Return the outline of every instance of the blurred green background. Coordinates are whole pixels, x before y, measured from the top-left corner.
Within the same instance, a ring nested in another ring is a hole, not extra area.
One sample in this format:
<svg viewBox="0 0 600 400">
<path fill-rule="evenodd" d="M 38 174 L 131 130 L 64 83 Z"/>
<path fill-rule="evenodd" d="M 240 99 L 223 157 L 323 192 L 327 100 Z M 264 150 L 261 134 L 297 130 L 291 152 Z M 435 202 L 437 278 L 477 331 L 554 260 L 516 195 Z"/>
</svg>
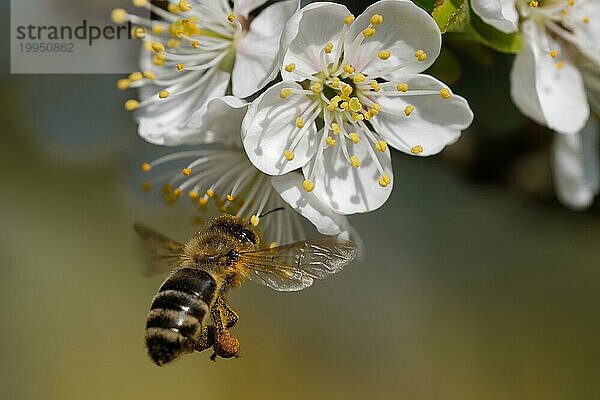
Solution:
<svg viewBox="0 0 600 400">
<path fill-rule="evenodd" d="M 206 353 L 187 356 L 170 366 L 158 369 L 147 358 L 143 344 L 145 315 L 162 278 L 143 278 L 139 244 L 131 226 L 137 220 L 157 227 L 181 241 L 194 231 L 187 215 L 154 202 L 138 192 L 139 164 L 153 149 L 137 138 L 135 125 L 121 106 L 127 95 L 115 89 L 116 76 L 9 76 L 7 41 L 1 42 L 0 109 L 2 140 L 0 147 L 0 324 L 0 399 L 342 399 L 387 398 L 464 400 L 477 399 L 600 399 L 600 318 L 597 307 L 600 290 L 599 246 L 600 230 L 597 207 L 586 213 L 574 213 L 558 206 L 550 191 L 547 150 L 548 134 L 522 120 L 509 102 L 507 76 L 511 58 L 489 54 L 487 68 L 475 63 L 467 53 L 456 51 L 463 72 L 453 88 L 470 100 L 479 120 L 445 155 L 423 160 L 395 154 L 395 189 L 389 202 L 376 212 L 351 218 L 363 238 L 368 252 L 366 259 L 331 279 L 299 293 L 278 293 L 251 283 L 232 294 L 231 302 L 242 318 L 235 331 L 241 342 L 241 359 L 211 363 Z M 115 2 L 90 2 L 91 10 L 107 13 Z M 7 19 L 8 2 L 3 0 L 0 12 Z"/>
</svg>

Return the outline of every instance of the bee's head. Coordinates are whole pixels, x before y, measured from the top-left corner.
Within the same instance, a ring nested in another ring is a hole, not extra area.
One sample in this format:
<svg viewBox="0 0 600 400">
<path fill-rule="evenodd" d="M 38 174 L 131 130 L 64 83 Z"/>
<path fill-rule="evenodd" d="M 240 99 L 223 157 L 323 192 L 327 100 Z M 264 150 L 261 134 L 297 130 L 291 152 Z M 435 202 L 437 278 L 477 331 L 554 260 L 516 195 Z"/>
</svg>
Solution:
<svg viewBox="0 0 600 400">
<path fill-rule="evenodd" d="M 238 240 L 242 245 L 257 246 L 260 241 L 260 237 L 259 233 L 252 223 L 240 217 L 228 215 L 223 215 L 216 218 L 214 222 L 208 230 L 215 230 L 220 231 Z"/>
</svg>

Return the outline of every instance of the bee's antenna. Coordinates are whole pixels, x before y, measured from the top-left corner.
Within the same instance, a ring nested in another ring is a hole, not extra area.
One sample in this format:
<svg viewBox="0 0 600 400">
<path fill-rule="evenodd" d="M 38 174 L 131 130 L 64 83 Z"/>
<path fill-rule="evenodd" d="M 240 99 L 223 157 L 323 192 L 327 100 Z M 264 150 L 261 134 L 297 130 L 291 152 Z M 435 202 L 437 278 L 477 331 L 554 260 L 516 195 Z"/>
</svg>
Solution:
<svg viewBox="0 0 600 400">
<path fill-rule="evenodd" d="M 283 207 L 279 207 L 274 209 L 273 209 L 264 213 L 259 216 L 259 218 L 265 217 L 265 216 L 278 211 L 282 211 L 286 209 Z"/>
</svg>

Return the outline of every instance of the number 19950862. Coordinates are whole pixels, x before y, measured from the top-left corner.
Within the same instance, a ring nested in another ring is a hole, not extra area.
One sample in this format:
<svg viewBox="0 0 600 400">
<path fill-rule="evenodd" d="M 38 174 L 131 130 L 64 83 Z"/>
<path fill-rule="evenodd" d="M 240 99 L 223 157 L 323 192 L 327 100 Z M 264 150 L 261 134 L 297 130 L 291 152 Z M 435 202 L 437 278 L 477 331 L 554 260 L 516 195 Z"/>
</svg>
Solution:
<svg viewBox="0 0 600 400">
<path fill-rule="evenodd" d="M 19 46 L 21 52 L 24 53 L 74 53 L 74 43 L 42 43 L 34 42 L 32 43 L 20 43 Z"/>
</svg>

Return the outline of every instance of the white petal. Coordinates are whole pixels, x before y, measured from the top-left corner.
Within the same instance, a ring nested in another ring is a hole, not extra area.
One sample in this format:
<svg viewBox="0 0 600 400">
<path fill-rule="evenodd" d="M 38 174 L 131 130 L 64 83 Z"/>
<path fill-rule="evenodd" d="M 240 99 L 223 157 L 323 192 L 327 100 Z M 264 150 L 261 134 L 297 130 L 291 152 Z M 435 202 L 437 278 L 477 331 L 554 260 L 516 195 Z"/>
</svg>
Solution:
<svg viewBox="0 0 600 400">
<path fill-rule="evenodd" d="M 580 68 L 584 82 L 585 87 L 588 97 L 588 101 L 590 105 L 592 112 L 596 114 L 596 115 L 600 115 L 600 69 L 597 64 L 589 62 L 582 65 Z"/>
<path fill-rule="evenodd" d="M 505 33 L 512 33 L 518 31 L 518 21 L 519 17 L 516 8 L 516 4 L 515 0 L 471 0 L 471 6 L 474 12 L 486 23 Z"/>
<path fill-rule="evenodd" d="M 295 158 L 291 161 L 287 161 L 283 155 L 284 151 L 289 149 L 290 144 L 299 131 L 295 121 L 313 102 L 306 95 L 291 95 L 283 101 L 280 97 L 281 90 L 285 88 L 301 89 L 300 85 L 294 82 L 282 82 L 270 88 L 257 99 L 253 101 L 244 119 L 242 129 L 242 140 L 248 157 L 257 168 L 269 175 L 281 175 L 304 166 L 316 152 L 316 125 L 314 121 L 305 121 L 305 133 L 294 150 Z"/>
<path fill-rule="evenodd" d="M 282 42 L 282 46 L 285 50 L 281 73 L 284 80 L 296 80 L 301 81 L 305 79 L 294 73 L 285 72 L 284 66 L 293 63 L 302 71 L 311 75 L 320 71 L 324 68 L 321 61 L 321 55 L 328 42 L 334 43 L 334 49 L 338 44 L 338 37 L 344 26 L 343 19 L 351 13 L 345 6 L 334 3 L 313 3 L 298 11 L 288 22 Z M 326 59 L 331 61 L 330 55 Z"/>
<path fill-rule="evenodd" d="M 375 27 L 376 32 L 373 37 L 364 39 L 358 50 L 345 60 L 357 70 L 371 76 L 381 76 L 379 70 L 402 64 L 409 63 L 396 73 L 388 75 L 392 78 L 398 74 L 418 73 L 423 71 L 433 64 L 439 54 L 441 46 L 441 33 L 436 23 L 429 14 L 408 0 L 382 0 L 368 7 L 352 24 L 345 39 L 344 48 L 347 53 L 351 51 L 352 43 L 358 35 L 362 35 L 362 31 L 369 26 L 370 18 L 375 14 L 383 15 L 383 24 Z M 378 53 L 383 50 L 391 51 L 391 57 L 385 61 L 378 59 Z M 427 55 L 427 59 L 421 62 L 416 59 L 415 54 L 416 50 L 423 50 Z"/>
<path fill-rule="evenodd" d="M 466 100 L 460 96 L 453 94 L 447 99 L 443 99 L 439 93 L 440 89 L 448 87 L 429 75 L 414 75 L 403 79 L 409 86 L 408 94 L 414 90 L 433 90 L 437 94 L 416 96 L 389 97 L 379 96 L 374 98 L 381 106 L 381 112 L 371 121 L 376 131 L 386 139 L 390 145 L 405 153 L 412 154 L 411 149 L 415 146 L 422 146 L 422 151 L 418 156 L 426 156 L 437 154 L 446 146 L 453 143 L 460 137 L 461 131 L 467 128 L 473 120 L 473 114 Z M 407 117 L 404 111 L 408 105 L 412 105 L 415 110 Z"/>
<path fill-rule="evenodd" d="M 340 214 L 347 214 L 362 213 L 372 211 L 382 206 L 391 194 L 393 184 L 393 176 L 390 153 L 387 149 L 385 153 L 376 153 L 385 173 L 392 181 L 386 188 L 381 187 L 378 182 L 381 175 L 374 160 L 370 158 L 368 150 L 369 144 L 365 137 L 356 145 L 350 142 L 348 151 L 350 155 L 356 155 L 361 163 L 360 167 L 354 168 L 346 159 L 341 148 L 341 138 L 338 138 L 338 145 L 323 150 L 323 162 L 317 163 L 313 174 L 315 187 L 313 192 L 324 204 Z M 304 175 L 309 177 L 309 171 L 312 167 L 312 163 L 303 168 Z M 346 140 L 347 145 L 350 140 Z"/>
<path fill-rule="evenodd" d="M 573 209 L 586 209 L 593 203 L 594 196 L 598 193 L 600 185 L 600 164 L 598 159 L 599 141 L 598 143 L 599 126 L 597 120 L 591 118 L 582 131 L 574 135 L 556 134 L 553 145 L 553 169 L 557 196 L 562 203 Z"/>
<path fill-rule="evenodd" d="M 562 58 L 563 68 L 557 68 L 557 60 L 551 57 L 548 51 L 542 50 L 542 46 L 551 49 L 556 49 L 559 54 L 563 54 L 560 44 L 556 42 L 543 31 L 543 27 L 539 27 L 533 21 L 526 21 L 522 24 L 525 46 L 515 59 L 511 73 L 511 96 L 513 101 L 522 113 L 542 125 L 561 133 L 573 134 L 582 129 L 589 116 L 589 109 L 580 71 L 566 59 Z"/>
<path fill-rule="evenodd" d="M 243 98 L 248 97 L 260 90 L 275 78 L 279 70 L 278 53 L 281 35 L 286 22 L 298 7 L 298 0 L 290 0 L 276 3 L 268 7 L 257 16 L 251 23 L 249 32 L 240 40 L 236 47 L 236 61 L 233 69 L 232 80 L 232 89 L 235 96 Z"/>
<path fill-rule="evenodd" d="M 345 217 L 334 212 L 330 209 L 317 198 L 314 193 L 309 193 L 302 189 L 302 184 L 304 179 L 301 173 L 297 171 L 292 172 L 281 176 L 276 176 L 272 178 L 272 184 L 275 189 L 290 206 L 314 225 L 321 234 L 328 235 L 337 235 L 341 233 L 343 229 L 347 229 L 348 223 Z"/>
<path fill-rule="evenodd" d="M 246 17 L 254 10 L 260 7 L 270 0 L 234 0 L 234 14 L 239 15 Z M 208 0 L 213 1 L 215 0 Z"/>
<path fill-rule="evenodd" d="M 183 131 L 185 138 L 186 136 L 185 144 L 196 144 L 219 143 L 235 146 L 241 148 L 242 146 L 240 134 L 242 122 L 247 110 L 249 104 L 233 96 L 225 96 L 212 99 L 207 103 L 207 107 L 194 114 Z"/>
<path fill-rule="evenodd" d="M 580 51 L 596 63 L 598 69 L 600 65 L 600 4 L 597 0 L 589 1 L 580 1 L 575 2 L 574 6 L 568 8 L 568 15 L 565 19 L 570 28 L 573 33 L 575 39 L 574 43 Z"/>
<path fill-rule="evenodd" d="M 186 144 L 190 132 L 185 131 L 185 127 L 189 123 L 189 119 L 193 115 L 197 117 L 205 112 L 208 101 L 212 98 L 224 95 L 230 80 L 230 74 L 219 70 L 214 70 L 204 83 L 188 93 L 178 96 L 175 90 L 168 98 L 142 109 L 137 116 L 140 136 L 149 142 L 155 144 L 172 146 Z"/>
</svg>

